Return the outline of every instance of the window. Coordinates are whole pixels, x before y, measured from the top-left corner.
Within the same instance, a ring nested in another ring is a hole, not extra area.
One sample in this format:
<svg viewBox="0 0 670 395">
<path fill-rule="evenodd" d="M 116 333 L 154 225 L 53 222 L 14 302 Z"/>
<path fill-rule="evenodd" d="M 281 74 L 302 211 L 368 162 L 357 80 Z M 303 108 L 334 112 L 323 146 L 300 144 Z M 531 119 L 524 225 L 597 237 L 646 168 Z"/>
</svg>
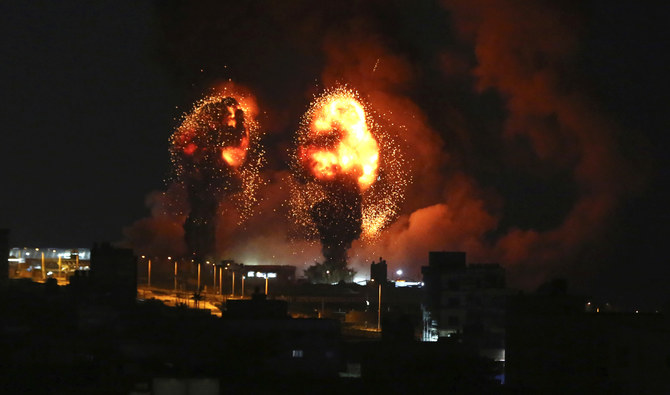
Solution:
<svg viewBox="0 0 670 395">
<path fill-rule="evenodd" d="M 292 357 L 295 358 L 302 358 L 303 356 L 303 350 L 292 350 Z"/>
</svg>

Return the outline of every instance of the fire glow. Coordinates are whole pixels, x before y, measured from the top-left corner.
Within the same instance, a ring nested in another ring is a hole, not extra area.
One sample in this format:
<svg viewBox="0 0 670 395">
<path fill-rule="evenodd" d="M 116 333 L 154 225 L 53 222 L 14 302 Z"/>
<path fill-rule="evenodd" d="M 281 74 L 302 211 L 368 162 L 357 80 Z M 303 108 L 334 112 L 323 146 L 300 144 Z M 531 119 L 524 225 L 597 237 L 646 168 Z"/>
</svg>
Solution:
<svg viewBox="0 0 670 395">
<path fill-rule="evenodd" d="M 199 102 L 191 113 L 185 116 L 184 120 L 173 137 L 172 142 L 174 147 L 180 150 L 187 156 L 193 156 L 199 151 L 216 149 L 220 151 L 220 156 L 227 165 L 233 168 L 238 168 L 245 161 L 249 147 L 250 129 L 256 129 L 253 119 L 255 106 L 244 96 L 236 98 L 222 96 L 217 93 Z M 239 143 L 235 144 L 225 143 L 220 136 L 209 136 L 213 133 L 203 133 L 203 127 L 210 131 L 217 131 L 225 128 L 236 132 L 242 136 L 225 136 L 225 140 L 239 139 Z M 210 111 L 217 106 L 219 111 Z M 211 141 L 210 137 L 214 137 L 215 141 Z"/>
<path fill-rule="evenodd" d="M 259 174 L 264 162 L 264 151 L 260 143 L 261 132 L 256 118 L 257 110 L 253 96 L 230 83 L 215 89 L 212 93 L 196 103 L 191 112 L 184 114 L 182 121 L 170 139 L 170 149 L 173 167 L 173 180 L 182 186 L 187 197 L 189 210 L 184 227 L 189 252 L 199 259 L 212 257 L 220 244 L 215 233 L 224 202 L 232 202 L 240 224 L 253 214 L 254 207 L 257 202 L 257 192 L 262 181 Z"/>
<path fill-rule="evenodd" d="M 297 135 L 292 167 L 294 176 L 291 184 L 290 215 L 302 234 L 309 239 L 318 237 L 318 228 L 310 214 L 318 203 L 331 198 L 333 184 L 353 181 L 360 196 L 360 206 L 346 209 L 350 216 L 360 217 L 361 238 L 365 240 L 375 240 L 383 230 L 395 220 L 404 199 L 404 193 L 410 179 L 408 167 L 390 127 L 384 128 L 376 120 L 376 116 L 354 90 L 344 87 L 338 87 L 327 91 L 313 101 L 303 119 Z"/>
<path fill-rule="evenodd" d="M 299 147 L 299 156 L 305 167 L 310 168 L 313 175 L 319 179 L 331 180 L 338 174 L 342 173 L 356 177 L 361 191 L 365 190 L 374 183 L 378 175 L 379 146 L 369 129 L 365 111 L 362 105 L 350 91 L 342 90 L 326 96 L 316 103 L 312 111 L 312 119 L 306 139 L 306 144 Z"/>
</svg>

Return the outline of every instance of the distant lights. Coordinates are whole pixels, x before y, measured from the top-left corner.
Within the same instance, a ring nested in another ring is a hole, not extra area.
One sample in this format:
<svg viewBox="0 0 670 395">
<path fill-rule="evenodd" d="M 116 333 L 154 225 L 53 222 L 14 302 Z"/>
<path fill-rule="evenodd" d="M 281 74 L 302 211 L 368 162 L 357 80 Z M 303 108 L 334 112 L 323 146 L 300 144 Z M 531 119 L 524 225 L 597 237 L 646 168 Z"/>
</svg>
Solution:
<svg viewBox="0 0 670 395">
<path fill-rule="evenodd" d="M 261 272 L 249 271 L 245 277 L 243 275 L 243 279 L 247 277 L 252 278 L 264 278 L 262 279 L 269 278 L 278 278 L 277 273 L 273 272 L 269 272 L 267 273 Z"/>
</svg>

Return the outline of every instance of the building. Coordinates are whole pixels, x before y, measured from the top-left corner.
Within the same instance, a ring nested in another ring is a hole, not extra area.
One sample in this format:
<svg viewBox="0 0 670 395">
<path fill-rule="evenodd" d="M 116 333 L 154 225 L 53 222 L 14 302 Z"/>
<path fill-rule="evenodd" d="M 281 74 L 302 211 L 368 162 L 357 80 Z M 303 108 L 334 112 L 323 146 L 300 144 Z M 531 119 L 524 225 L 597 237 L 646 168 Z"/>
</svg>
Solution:
<svg viewBox="0 0 670 395">
<path fill-rule="evenodd" d="M 90 270 L 90 249 L 86 248 L 43 248 L 45 247 L 33 248 L 24 247 L 22 248 L 11 248 L 8 253 L 9 259 L 9 278 L 28 278 L 38 281 L 42 281 L 48 278 L 55 278 L 59 284 L 66 284 L 69 277 L 73 275 L 77 270 Z"/>
<path fill-rule="evenodd" d="M 245 288 L 243 292 L 244 296 L 253 294 L 258 288 L 261 292 L 268 286 L 268 293 L 273 293 L 274 290 L 292 286 L 296 283 L 296 267 L 289 265 L 240 265 L 238 271 L 245 283 Z M 240 282 L 238 277 L 238 282 Z"/>
<path fill-rule="evenodd" d="M 0 282 L 9 278 L 9 263 L 8 259 L 9 255 L 9 229 L 0 229 Z"/>
<path fill-rule="evenodd" d="M 91 275 L 92 285 L 97 293 L 105 298 L 118 303 L 134 303 L 137 293 L 137 259 L 134 255 L 132 249 L 127 249 L 114 247 L 107 243 L 95 244 L 91 252 Z"/>
<path fill-rule="evenodd" d="M 661 394 L 670 393 L 670 382 L 667 378 L 670 371 L 670 321 L 664 314 L 652 314 L 587 312 L 585 298 L 567 294 L 565 286 L 555 287 L 547 293 L 548 287 L 544 286 L 535 293 L 516 295 L 510 298 L 507 329 L 506 384 L 513 390 L 523 393 L 559 394 L 574 393 Z"/>
<path fill-rule="evenodd" d="M 372 262 L 370 268 L 370 280 L 379 283 L 386 283 L 388 279 L 387 269 L 388 270 L 386 261 L 380 257 L 378 262 Z"/>
<path fill-rule="evenodd" d="M 466 252 L 431 251 L 429 255 L 429 265 L 422 268 L 425 293 L 423 304 L 423 341 L 434 341 L 447 338 L 470 345 L 478 354 L 501 362 L 505 361 L 505 314 L 508 291 L 505 285 L 505 271 L 499 264 L 466 264 Z"/>
</svg>

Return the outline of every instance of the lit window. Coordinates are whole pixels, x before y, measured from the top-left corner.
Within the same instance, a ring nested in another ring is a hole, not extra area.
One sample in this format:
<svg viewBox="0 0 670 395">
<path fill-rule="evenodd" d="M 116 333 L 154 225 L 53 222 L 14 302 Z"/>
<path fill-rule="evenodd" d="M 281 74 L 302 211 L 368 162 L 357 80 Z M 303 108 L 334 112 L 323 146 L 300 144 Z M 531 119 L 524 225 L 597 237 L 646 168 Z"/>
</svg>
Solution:
<svg viewBox="0 0 670 395">
<path fill-rule="evenodd" d="M 303 350 L 292 350 L 292 357 L 295 358 L 302 358 L 303 356 Z"/>
</svg>

